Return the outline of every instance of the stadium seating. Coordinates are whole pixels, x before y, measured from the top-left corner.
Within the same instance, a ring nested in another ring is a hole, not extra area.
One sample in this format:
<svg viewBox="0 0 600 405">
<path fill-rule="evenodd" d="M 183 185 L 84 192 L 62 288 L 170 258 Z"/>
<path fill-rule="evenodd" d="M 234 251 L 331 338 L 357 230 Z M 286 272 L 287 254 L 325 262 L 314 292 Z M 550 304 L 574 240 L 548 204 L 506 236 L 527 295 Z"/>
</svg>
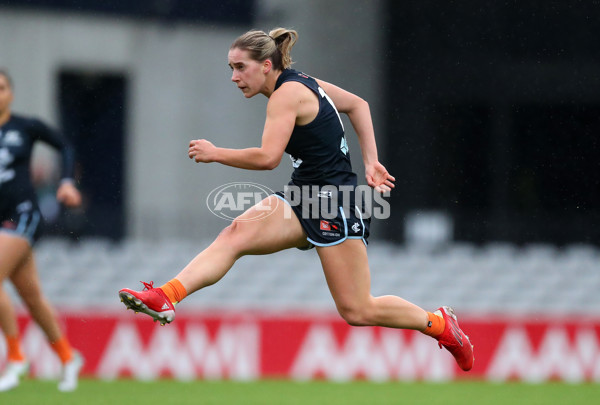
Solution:
<svg viewBox="0 0 600 405">
<path fill-rule="evenodd" d="M 457 243 L 435 249 L 423 249 L 374 241 L 368 247 L 372 278 L 373 295 L 392 294 L 399 295 L 427 309 L 449 304 L 461 312 L 474 315 L 488 313 L 532 313 L 591 314 L 600 312 L 600 249 L 586 245 L 575 245 L 559 248 L 547 245 L 518 246 L 496 243 L 479 247 Z M 211 241 L 176 240 L 111 242 L 106 240 L 83 240 L 77 243 L 62 239 L 47 238 L 37 245 L 37 262 L 45 293 L 58 308 L 95 307 L 120 309 L 117 292 L 121 287 L 141 288 L 140 280 L 153 281 L 159 286 L 174 275 Z M 189 297 L 181 308 L 188 310 L 237 309 L 277 310 L 335 310 L 315 251 L 289 250 L 268 256 L 252 256 L 241 258 L 221 282 Z M 9 286 L 10 294 L 15 295 L 14 290 Z"/>
</svg>

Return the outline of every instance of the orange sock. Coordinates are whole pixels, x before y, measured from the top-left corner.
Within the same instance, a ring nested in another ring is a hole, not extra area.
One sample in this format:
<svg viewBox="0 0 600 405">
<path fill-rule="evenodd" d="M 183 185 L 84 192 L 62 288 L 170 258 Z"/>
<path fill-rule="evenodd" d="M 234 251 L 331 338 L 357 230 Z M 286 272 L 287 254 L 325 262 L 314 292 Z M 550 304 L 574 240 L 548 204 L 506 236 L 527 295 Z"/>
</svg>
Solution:
<svg viewBox="0 0 600 405">
<path fill-rule="evenodd" d="M 445 322 L 444 318 L 433 313 L 427 311 L 428 319 L 428 324 L 426 328 L 423 332 L 425 334 L 435 338 L 443 333 L 445 326 Z"/>
<path fill-rule="evenodd" d="M 50 346 L 55 352 L 58 356 L 63 364 L 64 364 L 71 360 L 73 356 L 72 349 L 68 340 L 65 335 L 58 340 L 54 342 L 50 342 Z"/>
<path fill-rule="evenodd" d="M 181 282 L 175 278 L 160 287 L 171 302 L 175 304 L 183 300 L 187 296 L 187 292 Z"/>
<path fill-rule="evenodd" d="M 24 361 L 25 357 L 22 351 L 20 342 L 18 334 L 15 336 L 6 336 L 7 350 L 7 358 L 9 361 L 20 362 Z"/>
</svg>

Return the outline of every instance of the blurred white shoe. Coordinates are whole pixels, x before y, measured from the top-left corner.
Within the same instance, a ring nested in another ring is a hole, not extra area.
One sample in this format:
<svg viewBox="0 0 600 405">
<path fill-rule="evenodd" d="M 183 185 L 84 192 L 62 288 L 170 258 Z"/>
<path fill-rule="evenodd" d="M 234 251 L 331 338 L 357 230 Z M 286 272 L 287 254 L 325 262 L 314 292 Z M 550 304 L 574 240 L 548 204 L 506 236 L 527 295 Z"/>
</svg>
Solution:
<svg viewBox="0 0 600 405">
<path fill-rule="evenodd" d="M 63 365 L 62 376 L 58 386 L 59 391 L 65 392 L 69 392 L 74 391 L 77 387 L 78 383 L 78 379 L 80 371 L 83 366 L 84 362 L 83 358 L 78 351 L 73 351 L 73 357 L 70 361 Z"/>
<path fill-rule="evenodd" d="M 20 382 L 20 378 L 26 375 L 29 369 L 29 364 L 26 360 L 18 362 L 12 361 L 8 361 L 5 370 L 0 377 L 0 392 L 10 390 L 16 388 Z"/>
</svg>

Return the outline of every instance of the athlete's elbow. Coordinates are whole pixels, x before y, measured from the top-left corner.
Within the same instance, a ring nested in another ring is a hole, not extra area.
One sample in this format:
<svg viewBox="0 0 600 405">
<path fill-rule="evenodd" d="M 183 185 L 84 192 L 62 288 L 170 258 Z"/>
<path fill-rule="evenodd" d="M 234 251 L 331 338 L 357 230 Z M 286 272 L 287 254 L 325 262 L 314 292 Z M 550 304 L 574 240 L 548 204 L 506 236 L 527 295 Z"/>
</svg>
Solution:
<svg viewBox="0 0 600 405">
<path fill-rule="evenodd" d="M 260 161 L 258 165 L 259 165 L 259 170 L 272 170 L 276 168 L 279 164 L 281 160 L 281 158 L 266 157 Z"/>
<path fill-rule="evenodd" d="M 358 108 L 363 109 L 367 109 L 365 110 L 370 111 L 369 103 L 365 100 L 359 97 L 358 96 L 357 104 Z"/>
<path fill-rule="evenodd" d="M 370 113 L 370 110 L 369 103 L 365 100 L 360 97 L 356 96 L 354 96 L 353 100 L 349 103 L 345 111 L 340 111 L 346 113 L 350 115 L 356 114 L 360 114 L 362 112 Z"/>
<path fill-rule="evenodd" d="M 273 170 L 277 167 L 278 167 L 281 160 L 282 159 L 273 159 L 267 161 L 264 166 L 264 170 Z"/>
</svg>

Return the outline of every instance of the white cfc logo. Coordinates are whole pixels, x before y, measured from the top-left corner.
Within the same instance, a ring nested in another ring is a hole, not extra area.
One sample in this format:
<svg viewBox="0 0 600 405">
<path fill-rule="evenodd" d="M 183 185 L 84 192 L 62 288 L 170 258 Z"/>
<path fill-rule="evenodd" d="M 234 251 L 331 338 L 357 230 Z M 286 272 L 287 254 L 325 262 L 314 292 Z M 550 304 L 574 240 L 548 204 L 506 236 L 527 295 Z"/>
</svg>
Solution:
<svg viewBox="0 0 600 405">
<path fill-rule="evenodd" d="M 6 167 L 13 162 L 14 158 L 13 155 L 9 152 L 8 148 L 0 148 L 0 184 L 8 181 L 13 179 L 15 174 L 13 169 L 7 170 Z"/>
<path fill-rule="evenodd" d="M 303 161 L 299 158 L 294 158 L 294 157 L 290 155 L 290 159 L 292 160 L 292 164 L 294 168 L 299 168 Z"/>
</svg>

